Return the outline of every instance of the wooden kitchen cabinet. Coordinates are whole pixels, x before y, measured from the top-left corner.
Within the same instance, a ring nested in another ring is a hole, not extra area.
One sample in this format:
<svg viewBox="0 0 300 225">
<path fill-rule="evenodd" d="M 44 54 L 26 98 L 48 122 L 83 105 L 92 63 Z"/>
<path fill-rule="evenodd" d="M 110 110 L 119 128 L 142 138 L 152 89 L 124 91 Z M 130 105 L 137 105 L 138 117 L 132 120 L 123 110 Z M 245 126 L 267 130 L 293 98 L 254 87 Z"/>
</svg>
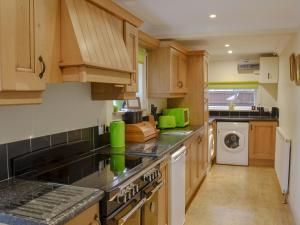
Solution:
<svg viewBox="0 0 300 225">
<path fill-rule="evenodd" d="M 55 76 L 59 77 L 60 73 L 58 64 L 60 52 L 59 46 L 60 2 L 59 0 L 48 1 L 44 0 L 10 0 L 10 1 L 0 1 L 0 62 L 1 66 L 0 77 L 0 104 L 30 104 L 42 102 L 42 92 L 46 87 L 46 83 L 56 80 Z M 52 78 L 49 75 L 53 73 L 55 73 Z"/>
<path fill-rule="evenodd" d="M 89 208 L 71 220 L 64 225 L 99 225 L 100 220 L 99 219 L 99 205 L 98 203 L 93 206 Z"/>
<path fill-rule="evenodd" d="M 254 122 L 250 122 L 249 141 L 249 165 L 258 166 L 274 166 L 275 152 L 276 126 L 277 128 L 278 123 L 276 121 L 272 122 L 252 121 Z"/>
<path fill-rule="evenodd" d="M 203 130 L 188 140 L 185 145 L 186 145 L 187 149 L 186 158 L 186 182 L 185 180 L 186 188 L 186 207 L 188 207 L 197 191 L 200 185 L 206 174 L 207 166 L 208 166 L 207 157 L 207 150 L 204 145 L 205 144 L 204 139 L 204 135 Z"/>
<path fill-rule="evenodd" d="M 115 18 L 114 25 L 119 28 L 117 30 L 119 34 L 124 36 L 124 42 L 126 47 L 130 62 L 130 70 L 132 71 L 130 75 L 130 80 L 129 84 L 123 85 L 119 85 L 107 83 L 95 83 L 97 82 L 92 83 L 91 95 L 93 100 L 119 100 L 132 99 L 136 99 L 136 92 L 138 92 L 138 64 L 137 60 L 138 50 L 138 28 L 127 21 L 123 21 Z"/>
<path fill-rule="evenodd" d="M 187 61 L 186 50 L 175 42 L 161 42 L 161 47 L 155 50 L 149 52 L 148 57 L 148 93 L 149 97 L 159 98 L 163 97 L 168 98 L 173 98 L 184 97 L 187 90 L 186 84 L 187 70 Z"/>
<path fill-rule="evenodd" d="M 192 160 L 192 154 L 191 145 L 187 145 L 186 153 L 185 170 L 185 205 L 187 206 L 190 200 L 192 192 L 192 182 L 191 178 Z"/>
<path fill-rule="evenodd" d="M 132 25 L 128 22 L 126 21 L 124 25 L 124 35 L 125 43 L 129 56 L 132 67 L 131 81 L 130 85 L 126 85 L 126 92 L 134 92 L 134 93 L 138 92 L 138 63 L 137 59 L 138 51 L 138 28 Z"/>
<path fill-rule="evenodd" d="M 162 174 L 162 178 L 160 178 L 164 181 L 164 185 L 158 192 L 158 225 L 167 225 L 168 223 L 168 215 L 169 217 L 168 210 L 168 192 L 169 194 L 168 185 L 169 185 L 168 181 L 169 177 L 168 172 L 169 172 L 168 167 L 168 162 L 167 160 L 161 164 L 160 169 Z"/>
</svg>

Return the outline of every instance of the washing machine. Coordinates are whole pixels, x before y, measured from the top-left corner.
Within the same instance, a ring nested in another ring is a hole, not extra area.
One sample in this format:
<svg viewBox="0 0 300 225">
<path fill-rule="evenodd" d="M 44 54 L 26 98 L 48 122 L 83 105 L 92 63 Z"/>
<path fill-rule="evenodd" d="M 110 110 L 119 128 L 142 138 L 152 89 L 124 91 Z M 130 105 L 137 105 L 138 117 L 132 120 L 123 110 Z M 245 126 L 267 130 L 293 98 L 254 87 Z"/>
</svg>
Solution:
<svg viewBox="0 0 300 225">
<path fill-rule="evenodd" d="M 248 139 L 249 123 L 243 122 L 217 122 L 217 148 L 216 163 L 219 164 L 237 165 L 241 165 L 248 166 Z"/>
</svg>

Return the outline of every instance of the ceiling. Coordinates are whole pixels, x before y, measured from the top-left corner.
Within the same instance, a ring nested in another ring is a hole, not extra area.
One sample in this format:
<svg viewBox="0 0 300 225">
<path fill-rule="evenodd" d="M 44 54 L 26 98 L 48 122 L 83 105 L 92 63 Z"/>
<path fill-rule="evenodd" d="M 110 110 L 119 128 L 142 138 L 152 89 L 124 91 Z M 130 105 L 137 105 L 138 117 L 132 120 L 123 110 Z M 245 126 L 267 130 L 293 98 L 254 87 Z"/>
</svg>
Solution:
<svg viewBox="0 0 300 225">
<path fill-rule="evenodd" d="M 300 0 L 215 0 L 114 0 L 118 3 L 145 21 L 142 30 L 158 38 L 179 40 L 192 49 L 204 49 L 209 51 L 211 55 L 216 56 L 227 55 L 227 49 L 224 47 L 225 43 L 230 43 L 234 56 L 241 55 L 257 54 L 273 52 L 279 52 L 292 34 L 300 27 Z M 213 19 L 208 18 L 210 14 L 216 14 L 217 18 Z"/>
</svg>

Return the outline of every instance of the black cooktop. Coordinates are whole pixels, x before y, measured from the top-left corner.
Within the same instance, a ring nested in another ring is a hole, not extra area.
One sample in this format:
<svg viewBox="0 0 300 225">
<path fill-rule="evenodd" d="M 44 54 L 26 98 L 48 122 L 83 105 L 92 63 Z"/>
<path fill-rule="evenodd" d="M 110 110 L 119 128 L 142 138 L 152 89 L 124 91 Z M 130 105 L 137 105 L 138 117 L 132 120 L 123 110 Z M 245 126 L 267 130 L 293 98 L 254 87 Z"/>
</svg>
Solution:
<svg viewBox="0 0 300 225">
<path fill-rule="evenodd" d="M 68 184 L 76 186 L 93 188 L 97 188 L 107 192 L 113 190 L 120 184 L 126 180 L 151 164 L 156 158 L 144 156 L 133 156 L 117 153 L 114 154 L 110 152 L 100 150 L 96 152 L 87 152 L 79 154 L 73 154 L 68 158 L 65 153 L 61 153 L 61 158 L 59 153 L 47 154 L 47 160 L 42 152 L 35 153 L 14 159 L 13 164 L 13 172 L 17 178 L 39 181 L 44 181 L 62 184 Z"/>
</svg>

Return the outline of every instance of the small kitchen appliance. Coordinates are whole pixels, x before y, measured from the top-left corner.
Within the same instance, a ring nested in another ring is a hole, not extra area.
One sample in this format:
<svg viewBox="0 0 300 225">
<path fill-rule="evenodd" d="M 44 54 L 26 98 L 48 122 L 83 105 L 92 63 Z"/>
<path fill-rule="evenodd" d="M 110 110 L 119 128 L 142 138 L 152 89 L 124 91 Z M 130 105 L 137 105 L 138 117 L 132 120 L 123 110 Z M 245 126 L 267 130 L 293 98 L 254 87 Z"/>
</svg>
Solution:
<svg viewBox="0 0 300 225">
<path fill-rule="evenodd" d="M 176 120 L 174 116 L 160 116 L 159 119 L 159 123 L 158 121 L 159 128 L 164 129 L 171 128 L 175 128 L 176 126 Z"/>
<path fill-rule="evenodd" d="M 163 115 L 168 116 L 174 116 L 176 121 L 176 127 L 187 127 L 185 126 L 189 125 L 189 109 L 187 108 L 171 108 L 169 109 L 164 109 L 163 111 Z"/>
</svg>

